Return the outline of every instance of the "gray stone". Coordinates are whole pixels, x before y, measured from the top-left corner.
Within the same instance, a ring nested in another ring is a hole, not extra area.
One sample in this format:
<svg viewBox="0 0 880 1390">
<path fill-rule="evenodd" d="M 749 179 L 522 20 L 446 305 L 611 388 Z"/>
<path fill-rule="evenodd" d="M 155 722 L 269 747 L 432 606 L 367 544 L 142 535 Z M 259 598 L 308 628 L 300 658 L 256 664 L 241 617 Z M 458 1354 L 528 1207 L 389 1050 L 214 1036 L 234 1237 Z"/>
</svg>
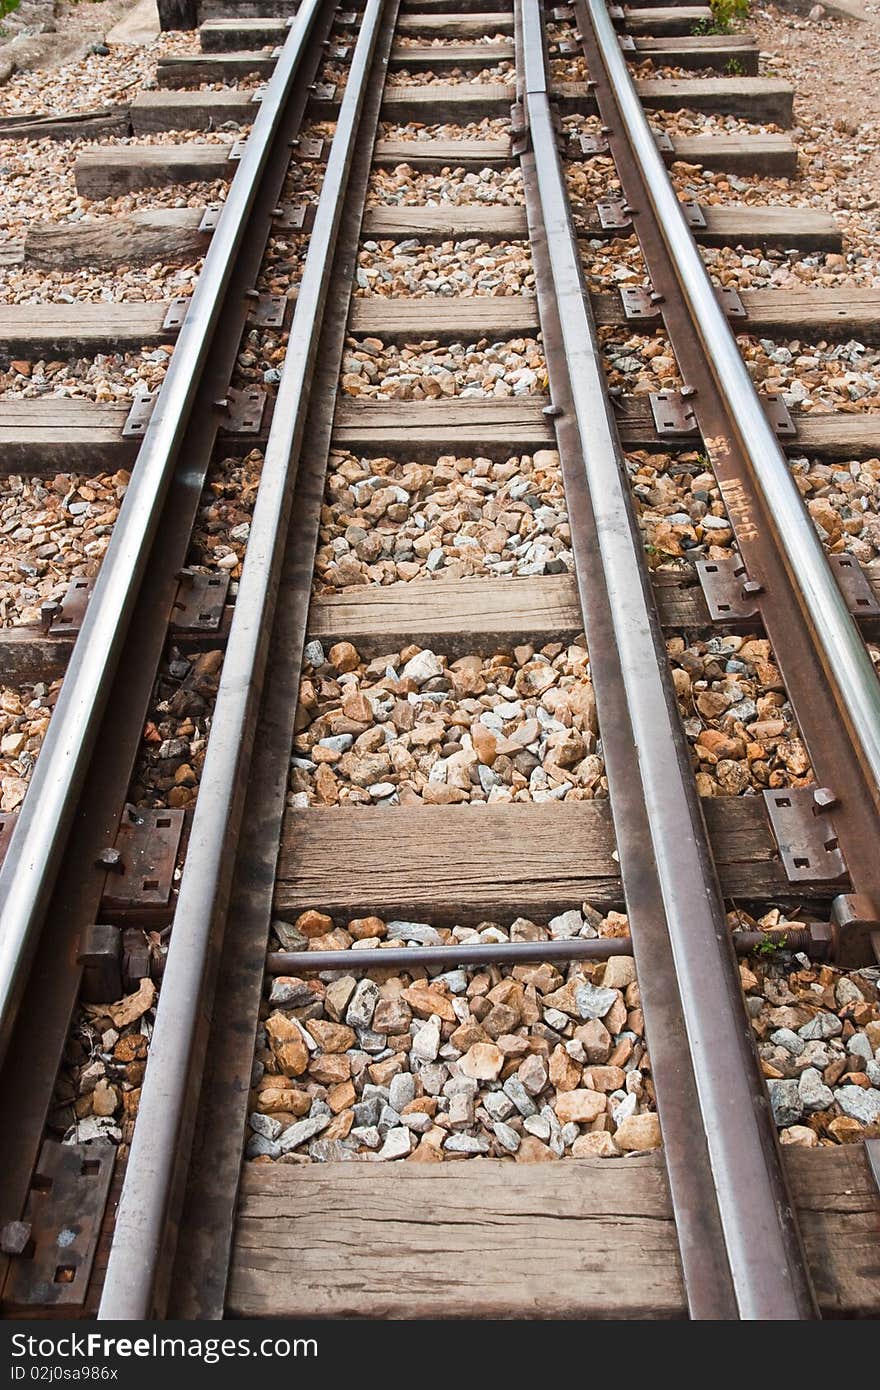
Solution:
<svg viewBox="0 0 880 1390">
<path fill-rule="evenodd" d="M 403 1125 L 411 1131 L 419 1134 L 423 1134 L 433 1126 L 433 1118 L 424 1112 L 413 1111 L 401 1117 Z"/>
<path fill-rule="evenodd" d="M 382 1141 L 378 1128 L 374 1126 L 354 1126 L 350 1132 L 350 1136 L 358 1141 L 358 1143 L 370 1149 L 378 1149 Z"/>
<path fill-rule="evenodd" d="M 772 1079 L 767 1082 L 769 1096 L 775 1122 L 779 1128 L 784 1128 L 796 1123 L 801 1119 L 804 1107 L 799 1092 L 798 1082 L 793 1080 L 784 1080 Z"/>
<path fill-rule="evenodd" d="M 405 1157 L 412 1151 L 412 1137 L 408 1128 L 400 1126 L 389 1131 L 385 1137 L 385 1142 L 376 1156 L 377 1161 L 388 1161 Z"/>
<path fill-rule="evenodd" d="M 548 929 L 553 939 L 570 939 L 578 936 L 584 923 L 581 913 L 576 909 L 572 909 L 556 916 L 548 921 Z"/>
<path fill-rule="evenodd" d="M 514 1153 L 519 1149 L 521 1140 L 517 1132 L 501 1120 L 496 1120 L 493 1125 L 493 1131 L 500 1144 L 508 1151 Z"/>
<path fill-rule="evenodd" d="M 291 951 L 300 951 L 308 949 L 309 938 L 292 924 L 279 919 L 274 919 L 271 925 L 274 932 L 285 949 Z"/>
<path fill-rule="evenodd" d="M 426 649 L 418 653 L 407 662 L 402 671 L 402 677 L 413 679 L 420 686 L 430 680 L 443 674 L 443 666 L 438 657 L 431 651 Z"/>
<path fill-rule="evenodd" d="M 547 1025 L 557 1031 L 562 1031 L 567 1027 L 571 1021 L 568 1016 L 561 1011 L 554 1008 L 547 1008 L 544 1012 L 544 1020 Z"/>
<path fill-rule="evenodd" d="M 474 1097 L 465 1093 L 457 1093 L 449 1098 L 448 1114 L 451 1125 L 470 1127 L 474 1121 Z"/>
<path fill-rule="evenodd" d="M 372 1098 L 355 1103 L 353 1110 L 355 1126 L 363 1127 L 369 1127 L 377 1125 L 381 1101 L 376 1096 Z"/>
<path fill-rule="evenodd" d="M 438 1016 L 433 1015 L 415 1034 L 411 1046 L 411 1055 L 425 1062 L 434 1062 L 438 1056 L 440 1045 L 440 1021 Z"/>
<path fill-rule="evenodd" d="M 484 1138 L 471 1136 L 464 1134 L 452 1134 L 445 1139 L 443 1146 L 445 1150 L 470 1154 L 486 1154 L 490 1148 L 489 1141 Z"/>
<path fill-rule="evenodd" d="M 544 1141 L 549 1139 L 551 1132 L 551 1126 L 549 1121 L 544 1115 L 532 1115 L 525 1117 L 523 1125 L 527 1132 Z"/>
<path fill-rule="evenodd" d="M 389 1105 L 383 1106 L 378 1119 L 378 1128 L 381 1135 L 385 1136 L 392 1129 L 398 1127 L 401 1123 L 401 1115 Z"/>
<path fill-rule="evenodd" d="M 281 977 L 274 978 L 271 986 L 269 1004 L 287 1008 L 303 1006 L 315 1002 L 316 996 L 313 987 L 307 982 L 296 977 Z"/>
<path fill-rule="evenodd" d="M 848 1005 L 864 1002 L 865 996 L 854 982 L 844 976 L 838 979 L 835 985 L 835 999 L 838 1006 L 842 1008 Z"/>
<path fill-rule="evenodd" d="M 437 930 L 429 925 L 404 921 L 391 921 L 386 924 L 386 934 L 388 938 L 397 938 L 425 945 L 441 945 L 441 939 Z"/>
<path fill-rule="evenodd" d="M 331 751 L 342 754 L 346 752 L 352 745 L 354 741 L 354 736 L 349 733 L 325 737 L 318 741 L 319 746 L 327 748 Z"/>
<path fill-rule="evenodd" d="M 473 1078 L 462 1075 L 453 1075 L 442 1086 L 443 1094 L 448 1097 L 463 1096 L 471 1099 L 475 1098 L 480 1084 Z"/>
<path fill-rule="evenodd" d="M 468 978 L 466 971 L 462 969 L 457 969 L 441 973 L 432 980 L 433 984 L 445 983 L 452 994 L 462 994 L 467 990 Z"/>
<path fill-rule="evenodd" d="M 269 1140 L 276 1140 L 281 1133 L 283 1126 L 278 1120 L 268 1115 L 255 1112 L 249 1116 L 249 1123 L 252 1130 Z"/>
<path fill-rule="evenodd" d="M 282 1151 L 278 1142 L 258 1133 L 253 1133 L 246 1144 L 245 1154 L 248 1159 L 265 1156 L 274 1159 L 278 1158 Z"/>
<path fill-rule="evenodd" d="M 575 994 L 575 1004 L 582 1019 L 601 1019 L 609 1012 L 617 997 L 616 990 L 600 988 L 589 983 L 585 983 L 577 987 Z"/>
<path fill-rule="evenodd" d="M 820 1012 L 806 1024 L 797 1030 L 800 1037 L 806 1040 L 825 1040 L 839 1035 L 842 1031 L 842 1022 L 835 1014 L 828 1012 Z"/>
<path fill-rule="evenodd" d="M 862 1058 L 866 1062 L 872 1061 L 874 1054 L 869 1039 L 864 1033 L 856 1033 L 846 1041 L 846 1051 L 853 1056 Z"/>
<path fill-rule="evenodd" d="M 579 1136 L 580 1132 L 579 1126 L 575 1122 L 570 1122 L 562 1126 L 560 1133 L 565 1148 L 569 1148 Z"/>
<path fill-rule="evenodd" d="M 437 1096 L 441 1093 L 443 1086 L 449 1075 L 448 1069 L 444 1063 L 433 1063 L 420 1067 L 419 1076 L 426 1094 L 430 1096 Z"/>
<path fill-rule="evenodd" d="M 318 667 L 323 665 L 326 659 L 322 643 L 318 639 L 313 639 L 307 642 L 303 650 L 304 661 L 313 667 Z"/>
<path fill-rule="evenodd" d="M 494 1119 L 500 1121 L 505 1121 L 514 1113 L 515 1107 L 509 1097 L 502 1091 L 486 1093 L 482 1099 L 482 1104 L 487 1113 Z"/>
<path fill-rule="evenodd" d="M 865 1124 L 871 1124 L 880 1120 L 880 1093 L 866 1090 L 859 1086 L 851 1084 L 837 1088 L 833 1094 L 846 1115 Z"/>
<path fill-rule="evenodd" d="M 520 1114 L 526 1117 L 537 1114 L 537 1108 L 522 1083 L 516 1075 L 507 1078 L 503 1085 L 502 1089 L 516 1107 Z"/>
<path fill-rule="evenodd" d="M 345 1021 L 347 1025 L 359 1030 L 369 1030 L 379 997 L 379 989 L 374 981 L 366 978 L 360 980 L 355 989 L 345 1015 Z M 365 1051 L 370 1050 L 361 1039 L 361 1044 Z M 381 1046 L 387 1045 L 383 1036 Z M 378 1038 L 380 1034 L 373 1035 Z"/>
<path fill-rule="evenodd" d="M 389 1105 L 400 1114 L 405 1106 L 413 1101 L 415 1097 L 415 1079 L 411 1072 L 401 1072 L 390 1080 L 389 1087 Z"/>
<path fill-rule="evenodd" d="M 380 1054 L 389 1055 L 391 1050 L 387 1045 L 387 1036 L 376 1032 L 368 1028 L 361 1028 L 357 1030 L 358 1036 L 358 1042 L 361 1049 L 371 1055 L 374 1059 Z"/>
<path fill-rule="evenodd" d="M 771 1041 L 794 1056 L 800 1055 L 805 1050 L 805 1041 L 791 1029 L 781 1028 L 771 1033 Z"/>
<path fill-rule="evenodd" d="M 814 1111 L 825 1109 L 833 1103 L 833 1096 L 829 1087 L 823 1083 L 821 1073 L 814 1068 L 808 1066 L 801 1074 L 798 1084 L 798 1091 L 800 1099 L 807 1110 Z"/>
<path fill-rule="evenodd" d="M 328 1114 L 311 1115 L 307 1118 L 299 1121 L 285 1129 L 277 1141 L 280 1152 L 285 1153 L 291 1151 L 323 1131 L 330 1123 L 332 1116 Z"/>
<path fill-rule="evenodd" d="M 348 1141 L 337 1139 L 333 1140 L 329 1139 L 318 1138 L 309 1143 L 309 1157 L 316 1162 L 344 1162 L 359 1161 L 359 1156 Z"/>
<path fill-rule="evenodd" d="M 880 1087 L 880 1062 L 873 1059 L 866 1062 L 866 1074 L 873 1087 Z"/>
</svg>

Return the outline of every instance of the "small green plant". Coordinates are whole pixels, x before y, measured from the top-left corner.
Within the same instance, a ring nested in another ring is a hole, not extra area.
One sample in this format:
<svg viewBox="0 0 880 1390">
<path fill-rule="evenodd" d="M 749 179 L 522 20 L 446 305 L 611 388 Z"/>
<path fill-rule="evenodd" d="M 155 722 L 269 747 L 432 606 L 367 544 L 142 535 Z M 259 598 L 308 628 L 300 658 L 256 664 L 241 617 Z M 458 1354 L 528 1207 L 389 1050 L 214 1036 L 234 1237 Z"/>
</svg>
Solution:
<svg viewBox="0 0 880 1390">
<path fill-rule="evenodd" d="M 744 70 L 740 61 L 735 57 L 731 57 L 725 66 L 725 70 L 728 75 L 735 76 L 739 76 L 743 75 Z"/>
<path fill-rule="evenodd" d="M 0 0 L 0 21 L 15 11 L 19 6 L 20 0 Z"/>
<path fill-rule="evenodd" d="M 787 942 L 787 934 L 778 934 L 773 936 L 765 935 L 761 942 L 756 945 L 754 949 L 753 954 L 764 957 L 772 957 L 777 953 L 785 950 Z"/>
<path fill-rule="evenodd" d="M 730 32 L 734 21 L 744 19 L 748 16 L 750 0 L 710 0 L 712 14 L 710 19 L 702 20 L 693 26 L 692 33 L 696 35 L 725 34 Z"/>
</svg>

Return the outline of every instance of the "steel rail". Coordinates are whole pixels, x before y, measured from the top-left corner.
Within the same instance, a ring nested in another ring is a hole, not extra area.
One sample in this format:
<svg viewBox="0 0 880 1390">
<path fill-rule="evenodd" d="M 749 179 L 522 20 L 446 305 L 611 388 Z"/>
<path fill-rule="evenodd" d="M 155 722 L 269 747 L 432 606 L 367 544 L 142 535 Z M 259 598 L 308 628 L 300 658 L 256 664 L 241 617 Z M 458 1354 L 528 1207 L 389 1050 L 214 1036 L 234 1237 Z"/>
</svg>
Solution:
<svg viewBox="0 0 880 1390">
<path fill-rule="evenodd" d="M 565 477 L 577 570 L 624 887 L 650 1044 L 665 1155 L 691 1317 L 700 1318 L 796 1319 L 815 1315 L 815 1305 L 725 921 L 724 907 L 676 703 L 621 448 L 611 413 L 595 327 L 590 314 L 550 106 L 539 0 L 516 0 L 522 79 L 519 89 L 531 151 L 522 160 L 541 314 L 561 449 L 580 455 L 583 471 Z M 693 1129 L 693 1104 L 699 1117 L 699 1139 Z"/>
<path fill-rule="evenodd" d="M 272 952 L 267 956 L 266 973 L 271 976 L 332 971 L 339 974 L 374 968 L 406 969 L 415 966 L 467 967 L 485 964 L 500 965 L 549 960 L 567 961 L 580 960 L 604 961 L 616 956 L 633 954 L 633 943 L 631 937 L 605 937 L 526 942 L 499 942 L 463 943 L 456 945 L 370 948 L 335 951 Z M 810 950 L 816 944 L 808 930 L 798 929 L 790 932 L 741 932 L 732 934 L 731 941 L 737 955 L 747 955 L 776 936 L 780 937 L 778 949 L 793 953 Z"/>
<path fill-rule="evenodd" d="M 240 833 L 235 848 L 235 866 L 227 914 L 235 929 L 226 932 L 211 1008 L 211 1025 L 166 1311 L 171 1319 L 219 1319 L 224 1313 L 244 1150 L 249 1130 L 249 1084 L 252 1078 L 278 859 L 288 791 L 287 770 L 292 749 L 313 578 L 340 375 L 358 263 L 358 252 L 382 102 L 400 1 L 387 0 L 359 126 L 343 212 L 336 239 L 330 292 L 325 306 L 282 571 Z"/>
<path fill-rule="evenodd" d="M 880 805 L 880 684 L 857 626 L 828 563 L 826 555 L 756 391 L 689 228 L 636 91 L 604 0 L 577 0 L 575 14 L 587 13 L 627 135 L 693 324 L 769 515 L 773 518 L 775 535 L 821 651 L 822 663 L 861 762 L 871 778 L 873 798 Z"/>
<path fill-rule="evenodd" d="M 265 92 L 211 243 L 133 469 L 130 482 L 77 639 L 32 779 L 0 873 L 0 1064 L 4 1058 L 97 735 L 158 528 L 161 506 L 168 492 L 221 307 L 272 145 L 323 0 L 303 0 Z"/>
<path fill-rule="evenodd" d="M 263 465 L 188 846 L 149 1057 L 99 1311 L 100 1319 L 142 1319 L 154 1316 L 163 1263 L 167 1268 L 174 1216 L 170 1211 L 192 1127 L 186 1116 L 186 1100 L 203 1067 L 206 1014 L 205 978 L 215 973 L 234 862 L 233 847 L 237 838 L 271 629 L 317 345 L 329 285 L 335 239 L 342 212 L 367 81 L 385 0 L 367 0 L 317 207 Z"/>
</svg>

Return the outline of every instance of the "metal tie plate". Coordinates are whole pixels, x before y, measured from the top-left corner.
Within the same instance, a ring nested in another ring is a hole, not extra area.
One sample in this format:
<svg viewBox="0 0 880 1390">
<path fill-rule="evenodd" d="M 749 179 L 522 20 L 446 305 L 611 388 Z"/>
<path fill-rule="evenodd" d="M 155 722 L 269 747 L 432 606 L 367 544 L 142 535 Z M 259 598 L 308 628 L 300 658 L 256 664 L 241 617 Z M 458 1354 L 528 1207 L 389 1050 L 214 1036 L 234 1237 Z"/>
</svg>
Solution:
<svg viewBox="0 0 880 1390">
<path fill-rule="evenodd" d="M 851 613 L 857 617 L 880 617 L 880 603 L 872 586 L 859 561 L 852 555 L 841 553 L 828 556 L 830 563 Z"/>
<path fill-rule="evenodd" d="M 797 427 L 784 401 L 778 396 L 765 396 L 761 395 L 760 399 L 768 419 L 777 436 L 781 438 L 794 438 L 797 434 Z"/>
<path fill-rule="evenodd" d="M 674 154 L 674 147 L 672 139 L 666 131 L 657 129 L 653 129 L 653 133 L 657 149 L 662 153 Z"/>
<path fill-rule="evenodd" d="M 226 395 L 226 414 L 221 427 L 222 434 L 246 435 L 259 433 L 268 393 L 261 387 L 238 388 L 229 388 Z"/>
<path fill-rule="evenodd" d="M 277 231 L 286 231 L 304 233 L 310 230 L 314 215 L 314 204 L 304 202 L 300 203 L 280 205 L 273 219 L 273 228 Z"/>
<path fill-rule="evenodd" d="M 216 229 L 219 223 L 223 208 L 223 204 L 213 203 L 206 206 L 198 228 L 199 232 L 209 233 L 213 233 Z"/>
<path fill-rule="evenodd" d="M 169 627 L 171 634 L 182 634 L 218 630 L 221 624 L 230 582 L 229 573 L 208 573 L 185 571 L 181 575 Z"/>
<path fill-rule="evenodd" d="M 264 327 L 283 327 L 287 301 L 286 295 L 278 295 L 260 294 L 254 302 L 248 317 L 249 324 Z"/>
<path fill-rule="evenodd" d="M 625 317 L 629 321 L 640 321 L 659 318 L 661 313 L 660 304 L 651 298 L 652 292 L 650 288 L 634 286 L 627 286 L 619 289 Z"/>
<path fill-rule="evenodd" d="M 622 51 L 627 52 L 636 52 L 636 47 L 635 39 L 630 35 L 626 34 L 618 35 L 618 42 Z"/>
<path fill-rule="evenodd" d="M 159 391 L 149 391 L 144 388 L 139 388 L 136 394 L 122 430 L 122 438 L 139 438 L 143 436 L 150 421 Z"/>
<path fill-rule="evenodd" d="M 170 301 L 162 326 L 164 330 L 180 330 L 191 302 L 191 296 L 179 296 Z"/>
<path fill-rule="evenodd" d="M 659 436 L 680 435 L 690 435 L 698 431 L 697 420 L 690 397 L 685 397 L 681 392 L 670 390 L 648 394 L 656 432 Z"/>
<path fill-rule="evenodd" d="M 743 588 L 748 581 L 748 574 L 745 564 L 738 555 L 729 555 L 714 560 L 696 559 L 696 570 L 711 620 L 717 622 L 752 620 L 758 616 L 759 608 L 754 595 Z"/>
<path fill-rule="evenodd" d="M 617 199 L 605 199 L 596 202 L 596 208 L 602 228 L 606 230 L 623 230 L 631 228 L 632 222 L 630 214 L 624 210 L 624 203 Z"/>
<path fill-rule="evenodd" d="M 595 135 L 581 135 L 576 137 L 581 153 L 585 155 L 598 155 L 607 154 L 610 148 L 606 137 Z"/>
<path fill-rule="evenodd" d="M 228 153 L 228 160 L 237 162 L 240 161 L 244 154 L 247 146 L 247 139 L 238 139 L 232 145 Z"/>
<path fill-rule="evenodd" d="M 331 103 L 336 99 L 337 85 L 334 83 L 315 83 L 312 95 L 313 99 L 317 102 L 327 102 Z"/>
<path fill-rule="evenodd" d="M 722 308 L 729 318 L 747 318 L 747 313 L 739 293 L 733 288 L 726 287 L 715 289 Z"/>
<path fill-rule="evenodd" d="M 0 814 L 0 866 L 3 863 L 10 843 L 17 819 L 17 812 L 4 812 Z"/>
<path fill-rule="evenodd" d="M 295 153 L 302 160 L 320 161 L 324 156 L 325 142 L 322 138 L 302 137 L 296 142 Z"/>
<path fill-rule="evenodd" d="M 63 598 L 57 608 L 48 629 L 48 637 L 61 637 L 75 635 L 80 630 L 95 582 L 93 578 L 79 577 L 72 580 Z"/>
<path fill-rule="evenodd" d="M 690 228 L 693 230 L 705 229 L 707 225 L 706 219 L 700 204 L 695 200 L 682 201 L 680 205 Z"/>
<path fill-rule="evenodd" d="M 349 27 L 354 26 L 357 22 L 357 14 L 350 12 L 344 12 L 336 15 L 334 23 L 342 27 Z"/>
<path fill-rule="evenodd" d="M 788 879 L 792 883 L 815 882 L 836 883 L 846 877 L 846 865 L 829 811 L 823 802 L 834 804 L 834 796 L 817 787 L 793 787 L 764 791 L 763 795 L 772 829 Z"/>
<path fill-rule="evenodd" d="M 112 1144 L 61 1144 L 47 1140 L 42 1147 L 27 1201 L 22 1225 L 30 1228 L 30 1238 L 22 1253 L 11 1257 L 3 1291 L 3 1301 L 10 1305 L 41 1306 L 84 1304 L 114 1169 L 116 1150 Z"/>
<path fill-rule="evenodd" d="M 101 906 L 103 915 L 139 908 L 167 907 L 170 901 L 180 841 L 186 812 L 177 808 L 138 808 L 127 803 L 114 845 L 119 861 L 107 872 Z"/>
</svg>

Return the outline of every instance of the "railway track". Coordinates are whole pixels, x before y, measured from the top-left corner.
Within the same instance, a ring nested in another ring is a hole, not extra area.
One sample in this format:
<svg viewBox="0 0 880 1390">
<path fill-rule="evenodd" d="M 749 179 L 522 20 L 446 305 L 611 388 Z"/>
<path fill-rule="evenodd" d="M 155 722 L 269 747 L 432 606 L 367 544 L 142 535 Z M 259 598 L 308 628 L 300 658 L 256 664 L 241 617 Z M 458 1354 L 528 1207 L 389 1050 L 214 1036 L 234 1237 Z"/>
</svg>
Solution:
<svg viewBox="0 0 880 1390">
<path fill-rule="evenodd" d="M 794 413 L 758 397 L 736 336 L 876 340 L 877 292 L 719 288 L 706 273 L 713 248 L 784 246 L 792 258 L 840 249 L 837 224 L 816 209 L 688 199 L 688 170 L 789 179 L 797 169 L 788 85 L 761 76 L 749 36 L 693 33 L 711 14 L 685 5 L 620 11 L 593 0 L 554 10 L 529 0 L 498 10 L 369 0 L 358 10 L 305 0 L 294 16 L 203 6 L 199 50 L 160 58 L 156 86 L 111 112 L 0 121 L 4 138 L 135 137 L 78 151 L 76 187 L 89 198 L 228 180 L 223 208 L 145 206 L 29 228 L 3 254 L 28 267 L 205 259 L 190 299 L 0 305 L 4 343 L 23 359 L 174 345 L 160 387 L 132 405 L 24 394 L 0 399 L 4 473 L 132 471 L 96 580 L 45 604 L 43 626 L 0 631 L 0 667 L 9 686 L 62 680 L 19 814 L 4 816 L 0 898 L 0 1145 L 5 1310 L 107 1318 L 266 1316 L 672 1316 L 785 1319 L 875 1314 L 878 1258 L 880 701 L 871 656 L 880 610 L 870 573 L 817 533 L 789 458 L 841 462 L 877 453 L 871 413 Z M 244 475 L 249 496 L 239 550 L 203 542 L 212 496 L 240 503 Z M 75 1098 L 56 1089 L 73 1019 L 89 1031 Z M 508 1262 L 538 1248 L 544 1258 L 512 1289 Z M 682 135 L 674 112 L 709 112 L 708 132 Z M 248 126 L 246 140 L 217 141 L 224 121 Z M 78 1240 L 62 1255 L 59 1239 L 76 1215 Z"/>
</svg>

